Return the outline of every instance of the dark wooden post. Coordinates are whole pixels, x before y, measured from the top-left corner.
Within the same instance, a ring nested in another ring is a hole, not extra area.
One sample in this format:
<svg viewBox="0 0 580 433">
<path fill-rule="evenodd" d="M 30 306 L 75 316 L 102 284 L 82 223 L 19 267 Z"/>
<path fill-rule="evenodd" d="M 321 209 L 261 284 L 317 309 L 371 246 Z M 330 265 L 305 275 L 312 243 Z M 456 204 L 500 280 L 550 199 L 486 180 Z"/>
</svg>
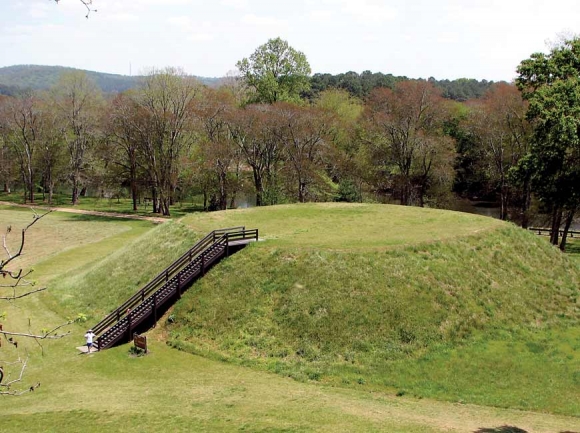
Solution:
<svg viewBox="0 0 580 433">
<path fill-rule="evenodd" d="M 181 271 L 177 276 L 177 299 L 180 299 L 182 294 L 181 276 Z"/>
<path fill-rule="evenodd" d="M 153 297 L 153 310 L 154 322 L 156 325 L 157 321 L 157 293 L 155 293 Z"/>
<path fill-rule="evenodd" d="M 127 330 L 127 341 L 131 341 L 132 337 L 131 333 L 132 331 L 132 311 L 130 311 L 127 316 L 128 323 Z"/>
<path fill-rule="evenodd" d="M 229 257 L 229 233 L 226 233 L 225 239 L 226 243 L 225 252 L 226 257 Z"/>
<path fill-rule="evenodd" d="M 201 275 L 204 275 L 205 273 L 205 250 L 201 255 Z"/>
</svg>

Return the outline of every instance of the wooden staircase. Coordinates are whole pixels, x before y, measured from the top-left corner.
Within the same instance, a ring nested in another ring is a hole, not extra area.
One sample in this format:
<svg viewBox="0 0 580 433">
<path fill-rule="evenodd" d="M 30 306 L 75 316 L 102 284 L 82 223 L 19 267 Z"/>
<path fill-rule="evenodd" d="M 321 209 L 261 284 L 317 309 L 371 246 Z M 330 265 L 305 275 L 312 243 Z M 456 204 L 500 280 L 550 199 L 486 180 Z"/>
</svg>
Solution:
<svg viewBox="0 0 580 433">
<path fill-rule="evenodd" d="M 244 247 L 249 243 L 258 240 L 258 229 L 247 230 L 243 226 L 212 231 L 166 269 L 100 322 L 92 328 L 94 333 L 98 336 L 95 343 L 99 350 L 109 348 L 115 345 L 130 341 L 135 331 L 142 332 L 157 323 L 158 317 L 179 299 L 184 291 L 196 280 L 202 277 L 209 268 L 225 257 Z"/>
</svg>

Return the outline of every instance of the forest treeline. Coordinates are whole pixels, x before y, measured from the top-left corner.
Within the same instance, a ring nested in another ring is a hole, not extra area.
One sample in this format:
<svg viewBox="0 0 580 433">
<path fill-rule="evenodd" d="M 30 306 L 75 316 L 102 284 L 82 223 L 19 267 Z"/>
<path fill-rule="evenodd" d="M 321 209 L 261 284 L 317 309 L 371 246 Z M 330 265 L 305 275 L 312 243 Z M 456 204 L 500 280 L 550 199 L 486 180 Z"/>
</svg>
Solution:
<svg viewBox="0 0 580 433">
<path fill-rule="evenodd" d="M 173 68 L 154 71 L 144 77 L 137 88 L 113 95 L 103 94 L 89 76 L 79 71 L 66 71 L 50 90 L 28 92 L 0 99 L 0 181 L 4 190 L 22 190 L 24 202 L 45 201 L 50 204 L 56 189 L 69 188 L 72 205 L 88 190 L 99 196 L 131 196 L 134 210 L 145 197 L 153 203 L 153 212 L 169 215 L 171 204 L 193 195 L 202 195 L 206 211 L 231 208 L 242 194 L 253 193 L 257 206 L 306 201 L 395 202 L 404 205 L 444 207 L 456 194 L 499 202 L 502 219 L 510 219 L 526 227 L 530 220 L 532 204 L 551 216 L 553 227 L 570 226 L 580 202 L 579 151 L 572 129 L 579 118 L 569 120 L 570 101 L 564 100 L 557 113 L 540 97 L 537 67 L 557 59 L 558 51 L 539 59 L 533 56 L 521 64 L 517 84 L 491 83 L 481 96 L 464 101 L 452 101 L 434 80 L 398 80 L 375 74 L 365 74 L 377 84 L 358 94 L 331 79 L 316 88 L 305 56 L 280 39 L 273 39 L 237 64 L 240 74 L 222 81 L 220 87 L 209 87 Z M 580 50 L 576 40 L 561 48 L 562 52 Z M 557 236 L 552 240 L 564 249 L 566 240 Z M 560 124 L 562 114 L 571 124 Z M 548 102 L 560 96 L 549 93 Z"/>
<path fill-rule="evenodd" d="M 314 74 L 310 79 L 310 89 L 301 96 L 312 100 L 322 91 L 330 89 L 344 89 L 354 96 L 360 98 L 367 97 L 371 90 L 377 87 L 386 87 L 393 88 L 397 82 L 410 80 L 405 76 L 395 76 L 378 72 L 365 71 L 360 74 L 352 71 L 338 74 Z M 29 65 L 17 65 L 8 67 L 0 68 L 0 95 L 14 96 L 32 90 L 46 90 L 54 86 L 63 72 L 81 71 L 77 69 L 57 66 Z M 428 80 L 443 91 L 442 96 L 446 98 L 461 101 L 481 97 L 494 81 L 461 78 L 453 80 L 444 79 L 439 81 L 431 76 Z M 130 76 L 90 71 L 84 71 L 95 83 L 103 93 L 120 93 L 139 86 L 144 76 Z M 219 87 L 227 78 L 219 78 L 197 77 L 202 83 L 211 87 Z"/>
</svg>

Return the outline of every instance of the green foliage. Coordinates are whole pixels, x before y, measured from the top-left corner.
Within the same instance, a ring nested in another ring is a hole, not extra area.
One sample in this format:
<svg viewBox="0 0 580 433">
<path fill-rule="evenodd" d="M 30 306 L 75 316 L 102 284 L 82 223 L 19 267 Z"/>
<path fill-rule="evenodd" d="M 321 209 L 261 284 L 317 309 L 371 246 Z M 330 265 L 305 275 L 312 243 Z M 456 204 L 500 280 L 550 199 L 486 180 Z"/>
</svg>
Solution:
<svg viewBox="0 0 580 433">
<path fill-rule="evenodd" d="M 533 186 L 536 193 L 542 201 L 557 209 L 561 208 L 576 209 L 580 204 L 580 37 L 565 41 L 551 50 L 550 54 L 536 53 L 519 64 L 517 84 L 523 95 L 529 102 L 528 117 L 534 121 L 535 135 L 526 164 L 531 165 Z"/>
<path fill-rule="evenodd" d="M 279 38 L 269 39 L 267 43 L 257 48 L 250 58 L 244 58 L 236 64 L 248 86 L 254 89 L 256 93 L 251 97 L 251 102 L 273 103 L 280 101 L 299 102 L 301 93 L 309 89 L 309 77 L 311 70 L 305 54 L 289 46 L 288 42 Z"/>
<path fill-rule="evenodd" d="M 311 79 L 311 91 L 305 95 L 310 98 L 315 98 L 319 93 L 329 89 L 343 89 L 347 91 L 352 95 L 359 98 L 363 98 L 369 95 L 372 90 L 376 88 L 394 88 L 398 82 L 409 81 L 409 78 L 405 76 L 393 76 L 392 74 L 374 73 L 370 71 L 365 71 L 360 74 L 350 71 L 345 73 L 341 73 L 334 75 L 327 73 L 318 73 L 313 75 Z M 458 101 L 464 101 L 481 97 L 489 88 L 493 83 L 493 81 L 469 79 L 465 78 L 453 80 L 444 79 L 439 81 L 432 77 L 427 80 L 442 90 L 443 97 Z"/>
</svg>

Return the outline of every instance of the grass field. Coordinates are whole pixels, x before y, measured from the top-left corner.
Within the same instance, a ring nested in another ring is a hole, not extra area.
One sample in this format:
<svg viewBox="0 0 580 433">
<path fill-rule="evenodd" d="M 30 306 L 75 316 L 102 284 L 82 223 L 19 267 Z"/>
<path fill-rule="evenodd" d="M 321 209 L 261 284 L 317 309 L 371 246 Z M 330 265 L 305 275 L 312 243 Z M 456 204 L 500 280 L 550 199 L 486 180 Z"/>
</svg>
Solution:
<svg viewBox="0 0 580 433">
<path fill-rule="evenodd" d="M 242 224 L 262 227 L 266 241 L 231 259 L 197 285 L 174 310 L 175 323 L 168 327 L 173 345 L 189 352 L 251 366 L 302 380 L 357 387 L 363 384 L 374 389 L 388 388 L 402 394 L 497 406 L 549 411 L 579 416 L 580 334 L 578 300 L 580 281 L 580 266 L 535 235 L 499 221 L 467 214 L 391 206 L 347 205 L 287 206 L 189 217 L 183 221 L 198 229 L 211 221 L 225 226 Z"/>
<path fill-rule="evenodd" d="M 133 212 L 132 205 L 132 200 L 129 198 L 109 198 L 87 197 L 79 197 L 79 204 L 73 208 L 84 210 L 148 216 L 152 215 L 152 208 L 150 203 L 142 202 L 138 205 L 138 210 Z M 203 210 L 203 201 L 199 196 L 185 202 L 180 202 L 170 207 L 171 217 L 180 217 L 185 215 L 190 212 L 199 211 Z M 70 194 L 54 194 L 52 207 L 57 208 L 68 208 L 72 207 Z M 22 194 L 13 192 L 9 194 L 0 192 L 0 201 L 3 201 L 18 204 L 23 204 L 23 199 Z M 42 196 L 38 194 L 35 200 L 35 205 L 47 205 L 42 200 Z"/>
<path fill-rule="evenodd" d="M 210 350 L 205 358 L 174 350 L 165 344 L 169 332 L 163 325 L 150 332 L 151 354 L 145 357 L 130 357 L 127 345 L 89 356 L 77 354 L 73 346 L 82 344 L 86 324 L 73 324 L 69 338 L 43 343 L 43 352 L 31 340 L 24 344 L 32 356 L 24 383 L 42 382 L 39 390 L 19 398 L 1 397 L 1 431 L 12 432 L 174 431 L 347 432 L 510 432 L 553 432 L 580 431 L 580 418 L 539 412 L 533 412 L 432 400 L 455 400 L 455 390 L 479 386 L 468 383 L 485 379 L 478 371 L 494 362 L 501 365 L 489 381 L 506 380 L 504 364 L 512 363 L 513 377 L 502 386 L 513 387 L 516 395 L 527 388 L 531 407 L 547 404 L 538 386 L 530 382 L 542 376 L 544 389 L 561 384 L 564 377 L 576 378 L 579 339 L 569 317 L 556 317 L 552 311 L 562 300 L 557 296 L 547 302 L 546 323 L 559 322 L 538 333 L 526 326 L 474 332 L 464 344 L 444 346 L 422 354 L 424 361 L 407 363 L 403 357 L 388 365 L 390 371 L 369 375 L 357 358 L 364 350 L 354 353 L 355 369 L 337 363 L 334 374 L 302 365 L 302 375 L 293 374 L 295 366 L 280 365 L 278 373 L 259 357 L 234 359 L 237 351 L 233 345 L 227 358 L 222 350 Z M 225 277 L 233 268 L 244 282 L 248 275 L 234 267 L 250 258 L 258 261 L 247 273 L 280 261 L 293 266 L 304 256 L 317 258 L 320 273 L 333 257 L 353 259 L 353 249 L 362 258 L 351 265 L 364 269 L 385 255 L 401 263 L 414 255 L 417 262 L 437 266 L 436 256 L 433 262 L 424 261 L 424 250 L 434 253 L 450 241 L 469 244 L 470 239 L 503 230 L 497 221 L 461 214 L 430 212 L 414 220 L 411 211 L 400 207 L 368 208 L 369 216 L 361 207 L 326 207 L 329 232 L 321 234 L 316 207 L 305 206 L 298 213 L 291 207 L 280 209 L 277 220 L 254 212 L 230 212 L 187 217 L 183 221 L 155 226 L 147 222 L 71 216 L 53 212 L 31 230 L 26 264 L 32 264 L 40 282 L 48 283 L 50 294 L 30 298 L 6 307 L 6 326 L 33 330 L 59 323 L 67 316 L 82 312 L 96 317 L 115 306 L 109 304 L 129 294 L 182 249 L 212 228 L 241 224 L 260 228 L 267 241 L 231 257 L 210 272 L 205 280 L 188 292 L 188 299 L 171 314 L 178 315 L 211 287 L 218 291 L 204 301 L 212 309 L 218 293 L 226 303 L 241 296 L 236 290 L 220 291 L 220 285 L 231 284 Z M 0 224 L 24 222 L 31 216 L 26 211 L 0 207 Z M 563 403 L 572 402 L 563 413 L 573 414 L 574 401 L 578 394 L 578 384 L 570 380 L 560 399 Z M 303 314 L 305 300 L 296 295 L 296 320 L 314 320 Z M 432 394 L 423 393 L 430 379 L 436 385 L 447 381 L 449 389 L 434 389 Z M 497 305 L 498 320 L 516 320 L 514 316 Z M 383 242 L 369 242 L 356 233 L 375 233 Z M 270 279 L 263 289 L 274 295 L 280 284 Z M 11 347 L 4 344 L 0 350 L 2 360 L 12 359 Z M 570 277 L 553 279 L 559 290 L 565 291 Z M 393 375 L 401 384 L 384 383 L 373 378 Z M 553 251 L 525 237 L 548 258 Z M 518 373 L 520 359 L 532 358 L 524 373 Z M 312 277 L 296 266 L 292 272 L 304 279 Z M 450 255 L 462 252 L 457 244 L 444 253 Z M 496 391 L 485 404 L 498 405 Z M 284 224 L 286 211 L 293 215 L 292 224 Z M 246 329 L 240 329 L 241 341 L 247 341 Z M 494 265 L 506 258 L 497 252 Z M 67 238 L 55 227 L 66 226 Z M 336 287 L 328 275 L 329 293 Z M 440 266 L 450 259 L 442 253 Z M 491 261 L 498 247 L 488 252 Z M 112 275 L 124 283 L 113 284 Z M 413 230 L 425 223 L 426 230 Z M 332 377 L 345 377 L 337 384 Z M 531 269 L 521 269 L 517 278 Z M 518 382 L 528 373 L 528 381 Z M 256 322 L 256 330 L 264 323 Z M 549 273 L 537 279 L 549 278 Z"/>
</svg>

